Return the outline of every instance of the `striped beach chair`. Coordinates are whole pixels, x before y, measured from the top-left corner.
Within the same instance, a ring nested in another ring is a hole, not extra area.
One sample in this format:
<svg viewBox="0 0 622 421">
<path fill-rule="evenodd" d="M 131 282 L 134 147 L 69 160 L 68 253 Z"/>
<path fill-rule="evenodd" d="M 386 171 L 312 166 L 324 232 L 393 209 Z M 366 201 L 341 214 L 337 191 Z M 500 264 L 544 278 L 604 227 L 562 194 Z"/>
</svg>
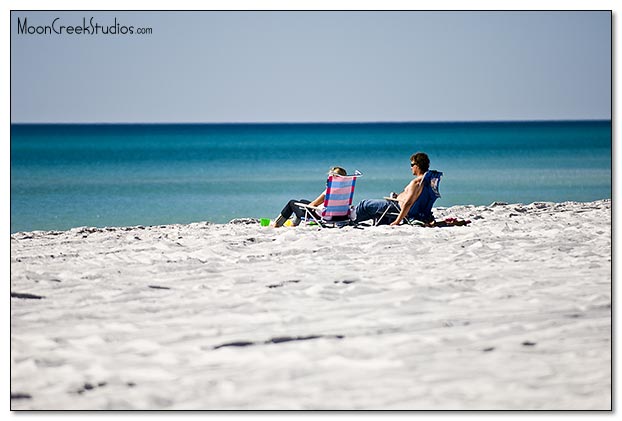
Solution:
<svg viewBox="0 0 622 421">
<path fill-rule="evenodd" d="M 328 224 L 339 226 L 343 226 L 349 223 L 350 208 L 352 203 L 356 183 L 356 179 L 363 174 L 356 170 L 354 175 L 341 176 L 339 175 L 330 175 L 327 180 L 327 187 L 323 207 L 314 207 L 300 202 L 295 204 L 305 210 L 305 219 L 307 222 L 312 221 L 325 228 Z M 317 215 L 322 215 L 318 219 Z"/>
</svg>

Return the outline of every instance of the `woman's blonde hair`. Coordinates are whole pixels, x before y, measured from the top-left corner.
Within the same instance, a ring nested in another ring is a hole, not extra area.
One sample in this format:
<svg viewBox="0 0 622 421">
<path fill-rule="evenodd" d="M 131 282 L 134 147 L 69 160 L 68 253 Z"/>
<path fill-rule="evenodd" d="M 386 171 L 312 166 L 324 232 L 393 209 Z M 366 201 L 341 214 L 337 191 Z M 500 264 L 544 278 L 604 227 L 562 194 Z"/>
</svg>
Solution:
<svg viewBox="0 0 622 421">
<path fill-rule="evenodd" d="M 328 175 L 335 175 L 346 176 L 347 174 L 346 170 L 345 169 L 341 167 L 336 166 L 329 169 Z"/>
</svg>

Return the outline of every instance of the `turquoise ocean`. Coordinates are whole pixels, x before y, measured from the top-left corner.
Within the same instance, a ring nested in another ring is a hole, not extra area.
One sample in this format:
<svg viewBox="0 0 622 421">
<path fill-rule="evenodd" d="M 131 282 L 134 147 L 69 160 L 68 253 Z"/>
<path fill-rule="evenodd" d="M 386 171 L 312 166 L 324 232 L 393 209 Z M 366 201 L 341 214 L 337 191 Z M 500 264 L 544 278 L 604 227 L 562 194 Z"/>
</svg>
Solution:
<svg viewBox="0 0 622 421">
<path fill-rule="evenodd" d="M 434 206 L 448 206 L 462 204 L 486 205 L 496 201 L 527 204 L 538 201 L 588 201 L 611 198 L 611 121 L 427 123 L 210 124 L 11 124 L 11 232 L 39 230 L 64 230 L 80 226 L 112 226 L 153 225 L 207 221 L 223 223 L 235 218 L 274 218 L 289 199 L 313 199 L 324 190 L 328 167 L 339 165 L 351 172 L 357 169 L 364 174 L 357 182 L 354 202 L 369 198 L 380 198 L 392 191 L 400 191 L 411 179 L 409 157 L 418 150 L 429 154 L 432 168 L 444 172 L 440 188 L 442 196 Z"/>
</svg>

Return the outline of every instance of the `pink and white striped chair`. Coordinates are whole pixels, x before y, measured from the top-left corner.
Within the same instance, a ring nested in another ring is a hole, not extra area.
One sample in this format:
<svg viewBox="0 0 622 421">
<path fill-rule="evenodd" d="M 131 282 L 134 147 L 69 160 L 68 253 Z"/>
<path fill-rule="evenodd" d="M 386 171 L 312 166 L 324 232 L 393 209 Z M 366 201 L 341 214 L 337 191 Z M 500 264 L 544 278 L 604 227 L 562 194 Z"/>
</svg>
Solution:
<svg viewBox="0 0 622 421">
<path fill-rule="evenodd" d="M 363 174 L 356 170 L 354 175 L 341 176 L 339 175 L 330 175 L 327 180 L 327 187 L 323 207 L 314 207 L 300 202 L 295 204 L 305 210 L 305 221 L 314 221 L 323 228 L 328 224 L 339 226 L 343 226 L 349 223 L 350 208 L 352 203 L 357 178 Z M 317 215 L 322 215 L 318 219 Z"/>
</svg>

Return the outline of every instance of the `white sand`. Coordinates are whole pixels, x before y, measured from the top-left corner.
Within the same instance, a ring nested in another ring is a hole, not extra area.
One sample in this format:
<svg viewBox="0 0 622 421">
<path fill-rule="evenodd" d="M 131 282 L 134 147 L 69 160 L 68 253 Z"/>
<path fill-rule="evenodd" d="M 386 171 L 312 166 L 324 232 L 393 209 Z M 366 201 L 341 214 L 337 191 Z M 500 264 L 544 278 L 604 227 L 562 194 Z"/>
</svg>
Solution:
<svg viewBox="0 0 622 421">
<path fill-rule="evenodd" d="M 44 297 L 37 299 L 11 297 L 11 409 L 611 409 L 611 201 L 589 203 L 548 203 L 481 207 L 463 206 L 435 210 L 436 216 L 472 219 L 471 226 L 446 228 L 388 227 L 325 229 L 310 227 L 272 229 L 253 224 L 203 224 L 20 233 L 11 236 L 11 292 Z M 299 339 L 274 344 L 273 338 Z M 221 347 L 236 342 L 249 345 Z"/>
</svg>

